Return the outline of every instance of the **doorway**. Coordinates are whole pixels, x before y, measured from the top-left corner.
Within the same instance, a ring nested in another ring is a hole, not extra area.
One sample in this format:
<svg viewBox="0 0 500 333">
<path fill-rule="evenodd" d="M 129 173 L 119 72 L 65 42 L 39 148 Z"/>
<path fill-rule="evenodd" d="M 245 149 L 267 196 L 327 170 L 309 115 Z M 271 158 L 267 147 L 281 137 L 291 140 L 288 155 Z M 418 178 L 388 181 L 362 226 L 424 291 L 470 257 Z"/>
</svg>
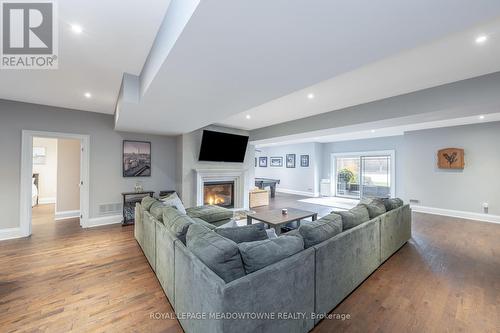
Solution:
<svg viewBox="0 0 500 333">
<path fill-rule="evenodd" d="M 395 151 L 373 151 L 375 152 L 353 153 L 336 153 L 331 155 L 332 175 L 332 192 L 338 197 L 353 199 L 358 199 L 373 197 L 395 197 Z"/>
<path fill-rule="evenodd" d="M 21 183 L 21 203 L 20 207 L 21 231 L 23 236 L 28 236 L 32 234 L 32 228 L 33 224 L 41 221 L 50 222 L 68 219 L 78 219 L 80 226 L 85 227 L 87 223 L 89 210 L 89 192 L 88 188 L 89 172 L 89 137 L 85 135 L 63 133 L 32 131 L 22 131 L 22 140 Z"/>
</svg>

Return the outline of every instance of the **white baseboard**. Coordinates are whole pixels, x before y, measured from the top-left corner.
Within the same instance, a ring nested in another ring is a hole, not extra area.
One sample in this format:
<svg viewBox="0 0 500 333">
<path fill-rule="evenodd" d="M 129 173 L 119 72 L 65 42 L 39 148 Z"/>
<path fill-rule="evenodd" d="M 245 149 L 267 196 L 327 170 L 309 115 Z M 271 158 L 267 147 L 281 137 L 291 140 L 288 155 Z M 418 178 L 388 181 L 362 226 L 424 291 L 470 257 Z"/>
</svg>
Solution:
<svg viewBox="0 0 500 333">
<path fill-rule="evenodd" d="M 500 223 L 500 216 L 481 213 L 470 212 L 453 210 L 422 206 L 412 205 L 412 211 L 417 212 L 446 216 L 465 219 L 493 223 Z"/>
<path fill-rule="evenodd" d="M 56 198 L 54 197 L 39 197 L 38 202 L 38 204 L 55 204 L 56 202 Z"/>
<path fill-rule="evenodd" d="M 87 224 L 85 227 L 87 228 L 101 226 L 122 223 L 123 219 L 123 215 L 114 215 L 110 216 L 107 216 L 95 218 L 91 218 L 89 219 Z"/>
<path fill-rule="evenodd" d="M 0 229 L 0 241 L 3 240 L 13 239 L 18 238 L 24 237 L 23 232 L 22 234 L 21 228 L 17 227 L 18 228 L 12 228 Z"/>
<path fill-rule="evenodd" d="M 55 212 L 55 216 L 54 220 L 57 221 L 68 219 L 77 218 L 81 217 L 80 216 L 80 211 L 78 210 L 70 210 L 72 211 L 67 211 Z"/>
<path fill-rule="evenodd" d="M 319 195 L 319 193 L 310 192 L 306 191 L 300 191 L 288 189 L 280 188 L 276 188 L 276 192 L 290 194 L 305 196 L 314 197 L 318 197 Z"/>
</svg>

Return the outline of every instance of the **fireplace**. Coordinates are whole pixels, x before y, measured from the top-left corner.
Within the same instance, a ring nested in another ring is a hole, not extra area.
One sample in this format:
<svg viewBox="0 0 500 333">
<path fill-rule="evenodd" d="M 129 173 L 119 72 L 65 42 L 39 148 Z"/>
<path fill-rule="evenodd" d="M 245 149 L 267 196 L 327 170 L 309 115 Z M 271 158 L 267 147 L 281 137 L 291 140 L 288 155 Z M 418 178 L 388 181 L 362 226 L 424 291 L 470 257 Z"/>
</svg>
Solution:
<svg viewBox="0 0 500 333">
<path fill-rule="evenodd" d="M 205 205 L 216 205 L 227 208 L 234 208 L 234 193 L 235 181 L 212 181 L 210 182 L 203 182 L 203 201 Z"/>
</svg>

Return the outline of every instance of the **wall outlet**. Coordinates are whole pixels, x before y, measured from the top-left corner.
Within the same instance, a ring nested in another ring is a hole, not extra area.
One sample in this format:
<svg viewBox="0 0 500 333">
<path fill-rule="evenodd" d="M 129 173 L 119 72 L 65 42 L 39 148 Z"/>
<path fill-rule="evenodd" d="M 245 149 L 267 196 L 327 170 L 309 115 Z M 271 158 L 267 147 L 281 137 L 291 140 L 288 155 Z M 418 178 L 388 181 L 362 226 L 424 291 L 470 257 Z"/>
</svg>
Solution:
<svg viewBox="0 0 500 333">
<path fill-rule="evenodd" d="M 488 214 L 489 208 L 489 204 L 488 202 L 484 202 L 482 205 L 483 211 L 486 214 Z"/>
</svg>

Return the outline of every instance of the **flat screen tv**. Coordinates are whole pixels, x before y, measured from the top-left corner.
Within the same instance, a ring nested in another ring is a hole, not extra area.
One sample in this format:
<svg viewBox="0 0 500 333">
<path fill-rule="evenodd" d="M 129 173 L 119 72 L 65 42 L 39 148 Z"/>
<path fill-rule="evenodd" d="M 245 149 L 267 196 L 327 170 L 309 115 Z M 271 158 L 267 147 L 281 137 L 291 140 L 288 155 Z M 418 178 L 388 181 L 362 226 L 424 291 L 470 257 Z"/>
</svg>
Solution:
<svg viewBox="0 0 500 333">
<path fill-rule="evenodd" d="M 219 132 L 204 130 L 200 149 L 199 160 L 202 161 L 229 162 L 234 162 L 243 163 L 248 142 L 249 137 L 245 136 Z"/>
</svg>

